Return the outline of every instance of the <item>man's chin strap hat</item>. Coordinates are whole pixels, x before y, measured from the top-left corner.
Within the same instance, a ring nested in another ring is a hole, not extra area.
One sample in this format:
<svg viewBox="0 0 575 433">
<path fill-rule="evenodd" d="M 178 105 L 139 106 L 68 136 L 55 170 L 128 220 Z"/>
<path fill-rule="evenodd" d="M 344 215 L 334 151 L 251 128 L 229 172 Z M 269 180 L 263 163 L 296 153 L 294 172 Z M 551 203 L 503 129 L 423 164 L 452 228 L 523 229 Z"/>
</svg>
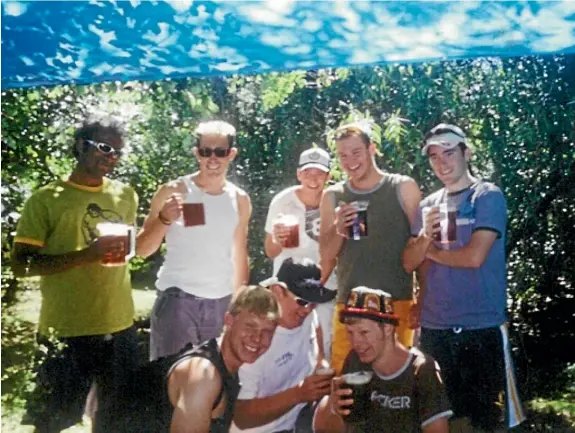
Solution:
<svg viewBox="0 0 575 433">
<path fill-rule="evenodd" d="M 340 312 L 339 318 L 340 322 L 345 323 L 347 318 L 360 318 L 373 320 L 378 322 L 391 324 L 395 326 L 399 325 L 399 317 L 394 313 L 392 298 L 390 294 L 382 290 L 373 289 L 362 286 L 353 289 L 348 296 L 344 308 Z"/>
</svg>

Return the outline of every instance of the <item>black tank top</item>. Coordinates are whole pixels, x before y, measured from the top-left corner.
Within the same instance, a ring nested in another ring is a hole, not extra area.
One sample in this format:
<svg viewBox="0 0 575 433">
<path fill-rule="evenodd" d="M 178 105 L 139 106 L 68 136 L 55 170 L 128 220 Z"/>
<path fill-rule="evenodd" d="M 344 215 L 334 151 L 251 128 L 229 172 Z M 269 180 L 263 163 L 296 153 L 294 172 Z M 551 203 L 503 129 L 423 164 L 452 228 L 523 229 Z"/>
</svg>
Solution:
<svg viewBox="0 0 575 433">
<path fill-rule="evenodd" d="M 209 433 L 228 433 L 232 422 L 234 406 L 238 396 L 240 387 L 238 375 L 229 373 L 225 365 L 217 341 L 212 339 L 194 348 L 184 348 L 180 353 L 164 357 L 145 364 L 137 369 L 126 387 L 115 395 L 110 408 L 113 412 L 113 416 L 106 417 L 112 423 L 106 426 L 103 431 L 114 433 L 169 433 L 174 409 L 169 399 L 168 390 L 168 376 L 178 364 L 194 357 L 201 357 L 210 361 L 221 375 L 222 381 L 222 387 L 213 407 L 217 407 L 224 395 L 227 399 L 225 411 L 222 416 L 212 419 Z"/>
<path fill-rule="evenodd" d="M 210 433 L 228 433 L 231 425 L 236 400 L 239 393 L 240 387 L 239 379 L 237 373 L 232 375 L 227 369 L 224 362 L 216 339 L 212 339 L 199 346 L 183 352 L 178 357 L 173 363 L 166 376 L 166 384 L 165 388 L 167 397 L 167 382 L 169 375 L 178 364 L 195 357 L 201 357 L 210 361 L 216 368 L 222 379 L 222 387 L 212 407 L 212 410 L 216 408 L 225 394 L 227 398 L 225 410 L 222 416 L 212 419 L 210 429 Z M 170 403 L 170 408 L 173 409 Z"/>
</svg>

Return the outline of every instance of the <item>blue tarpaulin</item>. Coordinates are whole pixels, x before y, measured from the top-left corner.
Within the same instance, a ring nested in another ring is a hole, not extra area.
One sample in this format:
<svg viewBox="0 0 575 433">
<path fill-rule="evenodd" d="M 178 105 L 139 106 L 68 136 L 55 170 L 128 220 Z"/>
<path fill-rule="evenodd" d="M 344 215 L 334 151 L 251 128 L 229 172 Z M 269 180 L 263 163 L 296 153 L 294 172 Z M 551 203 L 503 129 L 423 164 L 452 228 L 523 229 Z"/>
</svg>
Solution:
<svg viewBox="0 0 575 433">
<path fill-rule="evenodd" d="M 310 1 L 272 0 L 264 1 L 188 1 L 148 2 L 144 1 L 36 2 L 2 1 L 2 88 L 110 81 L 145 80 L 229 74 L 237 74 L 378 64 L 388 62 L 413 62 L 486 56 L 512 56 L 575 52 L 575 1 L 494 1 L 488 2 L 460 1 L 426 2 Z"/>
</svg>

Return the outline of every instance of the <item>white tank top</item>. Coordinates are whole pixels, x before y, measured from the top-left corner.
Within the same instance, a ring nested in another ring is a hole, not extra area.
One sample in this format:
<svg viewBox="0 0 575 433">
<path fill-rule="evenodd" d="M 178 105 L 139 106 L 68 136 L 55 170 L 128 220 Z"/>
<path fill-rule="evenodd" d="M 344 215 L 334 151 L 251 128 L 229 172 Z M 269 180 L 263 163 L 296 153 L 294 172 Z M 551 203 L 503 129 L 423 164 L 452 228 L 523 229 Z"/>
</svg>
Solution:
<svg viewBox="0 0 575 433">
<path fill-rule="evenodd" d="M 222 195 L 205 194 L 191 179 L 189 175 L 180 178 L 186 186 L 188 193 L 183 199 L 184 203 L 204 202 L 205 225 L 185 227 L 181 216 L 171 224 L 165 236 L 167 249 L 163 266 L 159 270 L 156 283 L 157 289 L 163 291 L 171 287 L 177 287 L 186 292 L 202 298 L 218 299 L 230 295 L 233 287 L 234 268 L 232 257 L 234 233 L 239 221 L 237 201 L 237 187 L 226 181 Z"/>
</svg>

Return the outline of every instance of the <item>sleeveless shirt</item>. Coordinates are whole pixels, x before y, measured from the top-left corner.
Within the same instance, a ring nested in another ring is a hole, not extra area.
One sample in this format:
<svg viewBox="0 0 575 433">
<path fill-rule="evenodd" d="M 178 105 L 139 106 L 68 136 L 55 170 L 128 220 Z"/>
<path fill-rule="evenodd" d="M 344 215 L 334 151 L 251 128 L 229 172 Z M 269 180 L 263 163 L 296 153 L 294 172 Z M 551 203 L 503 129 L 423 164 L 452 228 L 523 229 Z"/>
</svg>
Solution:
<svg viewBox="0 0 575 433">
<path fill-rule="evenodd" d="M 401 183 L 407 180 L 406 176 L 384 173 L 380 183 L 370 190 L 363 191 L 354 189 L 348 181 L 341 182 L 328 188 L 327 191 L 332 194 L 334 206 L 341 202 L 350 203 L 354 201 L 368 201 L 367 218 L 368 236 L 359 240 L 345 239 L 338 255 L 336 272 L 338 283 L 337 302 L 344 302 L 352 288 L 362 285 L 375 289 L 380 289 L 390 293 L 395 300 L 412 300 L 412 277 L 403 270 L 401 255 L 410 237 L 410 224 L 403 208 L 399 190 Z"/>
<path fill-rule="evenodd" d="M 213 195 L 203 192 L 191 179 L 189 175 L 180 178 L 186 187 L 187 193 L 183 203 L 193 203 L 202 202 L 204 206 L 205 224 L 185 228 L 182 215 L 170 225 L 165 237 L 167 249 L 164 263 L 158 274 L 156 286 L 159 290 L 163 291 L 171 287 L 177 287 L 188 293 L 203 298 L 218 299 L 232 294 L 234 267 L 232 258 L 234 233 L 239 221 L 237 198 L 237 187 L 226 180 L 222 194 Z"/>
<path fill-rule="evenodd" d="M 212 410 L 218 406 L 222 398 L 226 397 L 226 406 L 223 414 L 219 417 L 211 420 L 210 433 L 228 433 L 232 422 L 234 408 L 240 388 L 238 373 L 232 374 L 226 368 L 217 340 L 211 339 L 194 348 L 189 345 L 177 354 L 166 356 L 147 363 L 139 367 L 130 377 L 125 386 L 115 396 L 113 402 L 108 409 L 114 410 L 114 416 L 106 417 L 112 420 L 110 425 L 106 425 L 103 431 L 108 431 L 118 433 L 169 433 L 174 409 L 170 401 L 168 391 L 168 383 L 169 375 L 178 364 L 194 357 L 205 358 L 213 364 L 221 376 L 222 384 L 220 392 L 213 405 Z"/>
</svg>

